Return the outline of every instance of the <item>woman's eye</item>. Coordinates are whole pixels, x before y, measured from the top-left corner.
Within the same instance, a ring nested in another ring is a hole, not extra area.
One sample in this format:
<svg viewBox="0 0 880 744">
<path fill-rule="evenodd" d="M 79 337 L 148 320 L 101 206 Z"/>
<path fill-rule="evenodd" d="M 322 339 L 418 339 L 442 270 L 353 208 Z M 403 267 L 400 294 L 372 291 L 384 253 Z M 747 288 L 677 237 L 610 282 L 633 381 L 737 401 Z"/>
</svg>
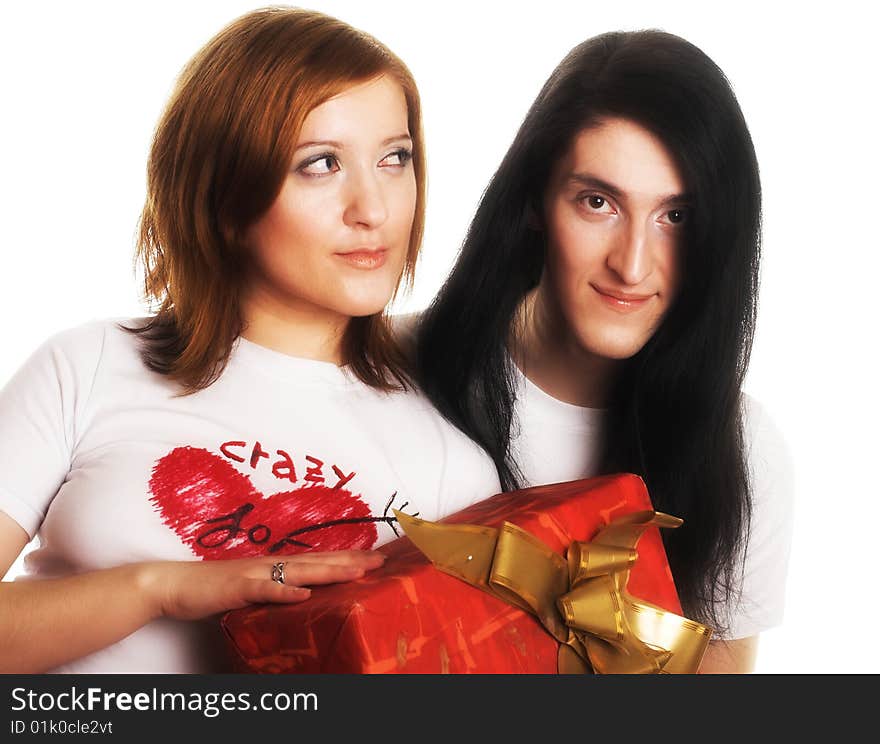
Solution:
<svg viewBox="0 0 880 744">
<path fill-rule="evenodd" d="M 328 154 L 323 154 L 308 161 L 299 168 L 300 172 L 309 175 L 325 175 L 339 170 L 339 163 L 335 156 Z"/>
<path fill-rule="evenodd" d="M 412 152 L 406 148 L 401 148 L 385 156 L 380 162 L 380 166 L 385 166 L 400 167 L 406 165 L 412 158 Z"/>
</svg>

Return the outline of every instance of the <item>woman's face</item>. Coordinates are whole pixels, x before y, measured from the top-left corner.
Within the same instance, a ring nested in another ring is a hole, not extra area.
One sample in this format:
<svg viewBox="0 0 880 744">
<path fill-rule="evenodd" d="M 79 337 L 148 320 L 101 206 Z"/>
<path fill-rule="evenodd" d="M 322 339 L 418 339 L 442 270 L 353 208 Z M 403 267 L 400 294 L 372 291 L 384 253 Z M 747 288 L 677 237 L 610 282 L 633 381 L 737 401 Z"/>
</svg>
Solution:
<svg viewBox="0 0 880 744">
<path fill-rule="evenodd" d="M 607 359 L 626 359 L 636 354 L 652 336 L 674 300 L 679 286 L 679 256 L 682 230 L 688 214 L 684 183 L 677 167 L 664 145 L 649 131 L 626 119 L 610 118 L 578 133 L 552 172 L 543 204 L 547 244 L 546 261 L 539 292 L 548 295 L 570 338 L 585 352 Z"/>
<path fill-rule="evenodd" d="M 380 312 L 391 299 L 405 265 L 416 202 L 416 181 L 411 161 L 412 141 L 408 130 L 407 103 L 401 86 L 386 75 L 349 88 L 312 110 L 305 119 L 288 175 L 275 202 L 246 234 L 252 260 L 247 289 L 260 303 L 314 316 L 364 316 Z"/>
</svg>

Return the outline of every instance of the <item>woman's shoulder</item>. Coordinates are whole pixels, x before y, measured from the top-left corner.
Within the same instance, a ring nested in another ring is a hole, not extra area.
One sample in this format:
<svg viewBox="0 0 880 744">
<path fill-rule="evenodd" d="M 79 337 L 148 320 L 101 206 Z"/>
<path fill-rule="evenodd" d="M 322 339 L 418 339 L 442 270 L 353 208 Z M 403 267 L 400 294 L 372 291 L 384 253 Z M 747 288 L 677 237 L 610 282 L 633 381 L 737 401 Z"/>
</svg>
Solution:
<svg viewBox="0 0 880 744">
<path fill-rule="evenodd" d="M 146 318 L 104 318 L 90 321 L 58 331 L 48 337 L 34 353 L 35 357 L 43 357 L 46 361 L 75 369 L 88 368 L 93 371 L 100 363 L 101 359 L 109 355 L 137 354 L 137 337 L 129 331 L 145 323 Z"/>
<path fill-rule="evenodd" d="M 141 367 L 138 337 L 129 330 L 139 327 L 147 318 L 115 318 L 98 319 L 65 328 L 53 333 L 37 344 L 12 378 L 25 387 L 44 384 L 59 384 L 62 389 L 92 389 L 101 369 L 110 366 L 124 368 L 128 374 Z"/>
<path fill-rule="evenodd" d="M 43 345 L 72 354 L 106 343 L 135 345 L 135 335 L 129 331 L 140 328 L 149 318 L 144 317 L 132 318 L 118 317 L 96 319 L 73 326 L 67 327 L 55 332 L 46 339 Z"/>
</svg>

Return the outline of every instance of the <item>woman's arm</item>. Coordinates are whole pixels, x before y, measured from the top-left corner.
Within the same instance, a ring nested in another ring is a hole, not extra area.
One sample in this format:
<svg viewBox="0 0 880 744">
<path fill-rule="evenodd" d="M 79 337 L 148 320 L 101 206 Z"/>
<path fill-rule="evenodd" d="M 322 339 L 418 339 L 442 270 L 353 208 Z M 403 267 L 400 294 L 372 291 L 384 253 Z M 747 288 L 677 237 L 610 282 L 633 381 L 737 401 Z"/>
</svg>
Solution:
<svg viewBox="0 0 880 744">
<path fill-rule="evenodd" d="M 295 603 L 307 599 L 310 592 L 299 585 L 325 584 L 355 579 L 384 562 L 384 555 L 369 551 L 340 551 L 285 557 L 285 585 L 273 581 L 271 568 L 278 557 L 204 561 L 166 561 L 130 564 L 63 578 L 0 583 L 0 673 L 39 673 L 84 656 L 118 641 L 160 616 L 194 620 L 257 602 Z M 29 541 L 27 534 L 13 519 L 0 511 L 0 574 L 5 574 Z"/>
<path fill-rule="evenodd" d="M 728 641 L 711 641 L 701 664 L 700 673 L 709 674 L 743 674 L 753 672 L 757 654 L 759 635 Z"/>
</svg>

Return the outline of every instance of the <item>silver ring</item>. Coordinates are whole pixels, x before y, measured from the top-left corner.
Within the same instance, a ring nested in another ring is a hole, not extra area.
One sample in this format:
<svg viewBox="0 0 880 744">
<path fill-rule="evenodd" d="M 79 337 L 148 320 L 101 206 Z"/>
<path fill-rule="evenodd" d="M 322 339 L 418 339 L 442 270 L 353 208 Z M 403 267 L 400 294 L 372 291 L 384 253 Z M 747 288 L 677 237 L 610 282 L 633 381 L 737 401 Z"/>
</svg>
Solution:
<svg viewBox="0 0 880 744">
<path fill-rule="evenodd" d="M 280 584 L 284 584 L 284 562 L 279 562 L 272 565 L 272 580 Z"/>
</svg>

